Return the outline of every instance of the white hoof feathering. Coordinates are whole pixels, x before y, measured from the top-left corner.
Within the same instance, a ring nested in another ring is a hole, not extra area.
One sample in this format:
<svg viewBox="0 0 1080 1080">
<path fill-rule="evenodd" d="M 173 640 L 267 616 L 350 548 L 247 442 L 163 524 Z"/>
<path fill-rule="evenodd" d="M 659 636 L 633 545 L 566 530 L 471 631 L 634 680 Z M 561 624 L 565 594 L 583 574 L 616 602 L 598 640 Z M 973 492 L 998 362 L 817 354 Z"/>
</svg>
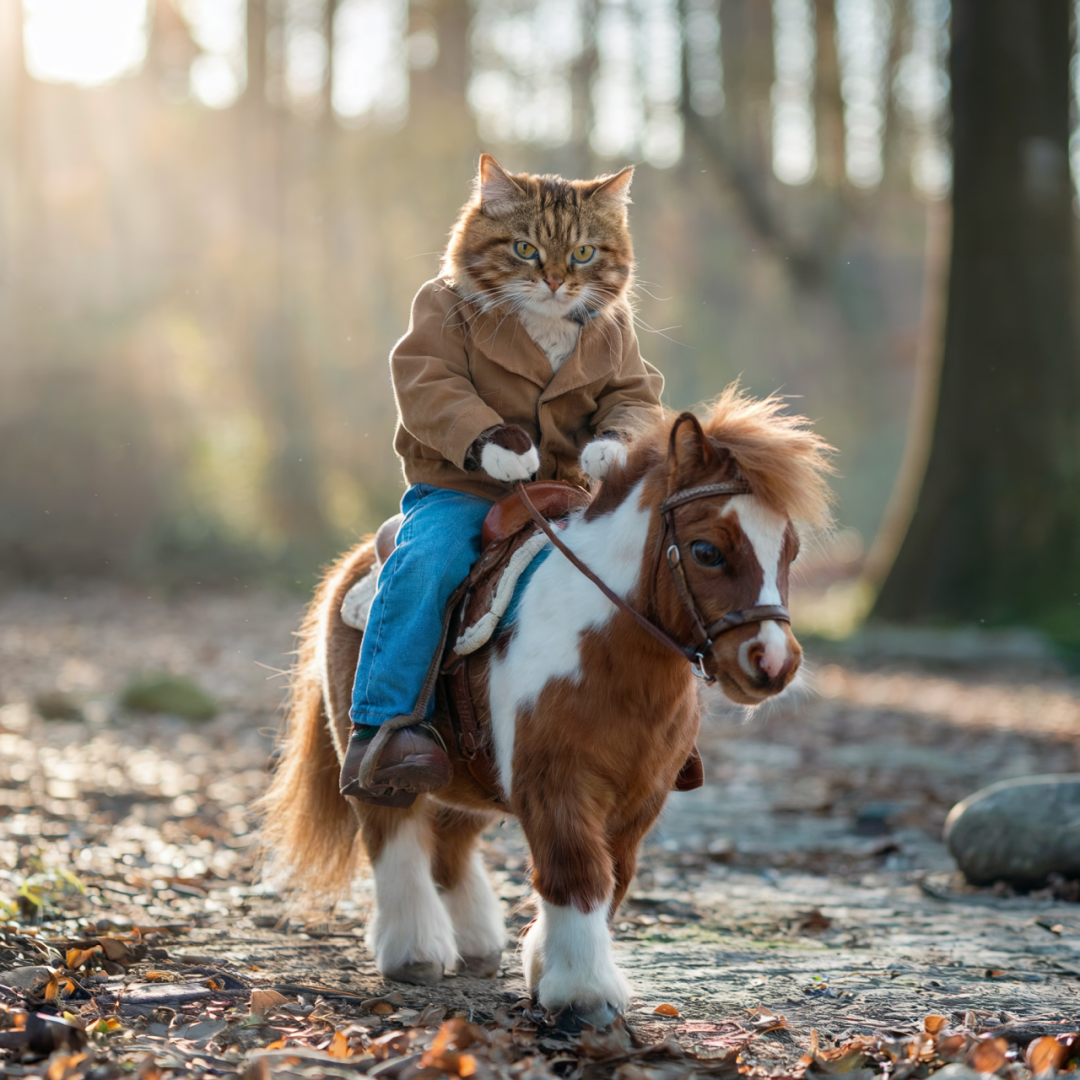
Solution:
<svg viewBox="0 0 1080 1080">
<path fill-rule="evenodd" d="M 627 449 L 621 441 L 615 438 L 599 438 L 586 445 L 580 454 L 580 464 L 583 471 L 594 480 L 602 481 L 614 465 L 625 466 L 627 459 Z"/>
<path fill-rule="evenodd" d="M 405 981 L 429 982 L 442 975 L 443 970 L 454 968 L 458 960 L 453 923 L 431 876 L 431 855 L 425 840 L 427 824 L 422 818 L 411 818 L 401 824 L 373 864 L 376 904 L 368 929 L 367 943 L 380 973 L 391 978 L 399 976 Z"/>
<path fill-rule="evenodd" d="M 497 973 L 499 960 L 506 943 L 506 933 L 503 913 L 478 852 L 473 852 L 461 881 L 452 889 L 444 891 L 441 898 L 452 922 L 457 949 L 466 968 L 480 974 L 493 965 Z"/>
<path fill-rule="evenodd" d="M 606 1026 L 629 1006 L 631 990 L 628 982 L 613 960 L 605 903 L 586 915 L 573 906 L 556 906 L 541 900 L 538 917 L 529 929 L 523 943 L 523 964 L 526 983 L 542 1007 L 554 1014 L 569 1006 L 580 1017 L 600 1027 Z"/>
<path fill-rule="evenodd" d="M 527 481 L 539 470 L 539 454 L 534 446 L 524 453 L 520 454 L 493 443 L 487 443 L 481 448 L 480 463 L 482 470 L 496 480 L 504 482 Z"/>
</svg>

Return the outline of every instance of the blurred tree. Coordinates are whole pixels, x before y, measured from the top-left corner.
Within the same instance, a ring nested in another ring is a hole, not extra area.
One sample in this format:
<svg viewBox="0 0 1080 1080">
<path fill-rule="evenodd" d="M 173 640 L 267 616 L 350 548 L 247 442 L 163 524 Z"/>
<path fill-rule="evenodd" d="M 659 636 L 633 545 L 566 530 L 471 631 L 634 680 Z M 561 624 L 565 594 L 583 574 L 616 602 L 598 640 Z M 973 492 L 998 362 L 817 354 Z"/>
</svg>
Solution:
<svg viewBox="0 0 1080 1080">
<path fill-rule="evenodd" d="M 836 188 L 843 183 L 845 173 L 843 101 L 841 92 L 839 64 L 836 46 L 836 23 L 835 0 L 818 0 L 815 10 L 816 24 L 815 110 L 818 174 L 825 187 Z"/>
<path fill-rule="evenodd" d="M 953 6 L 951 59 L 954 165 L 952 259 L 938 402 L 926 474 L 910 526 L 872 612 L 879 619 L 1032 624 L 1077 647 L 1080 643 L 1080 357 L 1077 326 L 1075 228 L 1067 151 L 1069 134 L 1070 5 L 1067 0 L 956 0 Z"/>
<path fill-rule="evenodd" d="M 269 54 L 268 43 L 282 38 L 282 26 L 273 27 L 270 19 L 283 17 L 282 6 L 263 0 L 249 0 L 247 7 L 247 84 L 244 97 L 245 165 L 247 172 L 250 251 L 248 271 L 251 287 L 248 305 L 250 362 L 255 395 L 261 408 L 269 445 L 266 492 L 270 520 L 301 565 L 317 560 L 331 543 L 321 504 L 317 456 L 308 397 L 312 384 L 303 371 L 304 357 L 290 316 L 295 303 L 287 272 L 289 231 L 287 225 L 291 160 L 287 145 L 291 117 L 284 104 L 283 56 Z M 269 87 L 276 87 L 277 104 L 273 106 L 267 97 Z"/>
</svg>

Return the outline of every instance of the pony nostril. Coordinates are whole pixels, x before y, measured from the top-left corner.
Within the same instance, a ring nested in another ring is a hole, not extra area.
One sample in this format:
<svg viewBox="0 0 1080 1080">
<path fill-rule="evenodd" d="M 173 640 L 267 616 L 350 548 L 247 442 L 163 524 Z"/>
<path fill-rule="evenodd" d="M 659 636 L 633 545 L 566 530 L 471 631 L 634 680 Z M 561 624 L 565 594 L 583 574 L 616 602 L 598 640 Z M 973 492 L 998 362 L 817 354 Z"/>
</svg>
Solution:
<svg viewBox="0 0 1080 1080">
<path fill-rule="evenodd" d="M 747 658 L 752 668 L 755 668 L 765 672 L 764 662 L 766 650 L 763 644 L 759 642 L 755 642 L 750 647 L 747 653 Z"/>
</svg>

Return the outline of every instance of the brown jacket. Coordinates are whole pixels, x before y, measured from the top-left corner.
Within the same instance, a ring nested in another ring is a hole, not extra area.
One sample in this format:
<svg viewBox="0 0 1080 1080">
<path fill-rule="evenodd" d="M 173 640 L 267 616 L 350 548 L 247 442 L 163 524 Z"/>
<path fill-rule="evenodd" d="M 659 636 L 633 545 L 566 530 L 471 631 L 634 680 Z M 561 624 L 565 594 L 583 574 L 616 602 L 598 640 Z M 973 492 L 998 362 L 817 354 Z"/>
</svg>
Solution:
<svg viewBox="0 0 1080 1080">
<path fill-rule="evenodd" d="M 470 445 L 486 428 L 505 423 L 517 424 L 530 434 L 541 456 L 537 479 L 560 479 L 585 488 L 587 481 L 577 462 L 581 449 L 595 436 L 609 432 L 630 435 L 654 418 L 664 383 L 658 371 L 641 358 L 628 309 L 621 308 L 613 318 L 584 325 L 574 351 L 554 375 L 547 357 L 514 315 L 501 311 L 483 313 L 460 298 L 443 278 L 426 282 L 414 299 L 409 329 L 391 353 L 391 370 L 400 420 L 394 446 L 402 461 L 406 480 L 498 499 L 511 489 L 481 471 L 466 471 L 465 458 Z"/>
</svg>

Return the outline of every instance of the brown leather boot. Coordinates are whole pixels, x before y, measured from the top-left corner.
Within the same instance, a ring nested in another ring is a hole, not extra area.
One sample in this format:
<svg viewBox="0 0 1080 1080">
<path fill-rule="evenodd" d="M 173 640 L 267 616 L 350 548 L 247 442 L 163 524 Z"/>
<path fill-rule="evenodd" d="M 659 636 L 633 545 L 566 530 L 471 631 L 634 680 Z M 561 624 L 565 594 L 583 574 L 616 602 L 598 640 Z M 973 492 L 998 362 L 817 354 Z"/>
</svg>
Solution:
<svg viewBox="0 0 1080 1080">
<path fill-rule="evenodd" d="M 393 732 L 378 753 L 378 762 L 369 785 L 362 788 L 359 779 L 361 767 L 380 728 L 354 723 L 341 772 L 339 787 L 342 794 L 356 797 L 362 801 L 402 808 L 411 806 L 417 794 L 436 790 L 446 785 L 452 777 L 452 767 L 441 738 L 430 725 L 420 724 L 401 728 Z"/>
</svg>

